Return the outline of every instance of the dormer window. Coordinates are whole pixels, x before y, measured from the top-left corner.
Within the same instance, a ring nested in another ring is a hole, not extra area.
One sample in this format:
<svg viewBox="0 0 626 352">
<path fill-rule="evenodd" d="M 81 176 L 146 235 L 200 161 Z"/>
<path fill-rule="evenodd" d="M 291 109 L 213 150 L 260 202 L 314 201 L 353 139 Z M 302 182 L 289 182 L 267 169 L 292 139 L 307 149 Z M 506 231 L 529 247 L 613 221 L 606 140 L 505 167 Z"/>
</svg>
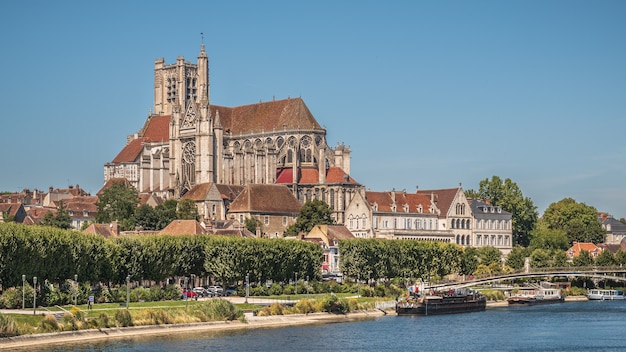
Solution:
<svg viewBox="0 0 626 352">
<path fill-rule="evenodd" d="M 376 203 L 373 204 L 374 211 L 376 211 L 377 213 L 378 209 L 378 204 Z"/>
<path fill-rule="evenodd" d="M 83 212 L 83 217 L 88 217 L 88 212 L 89 211 L 85 210 Z"/>
<path fill-rule="evenodd" d="M 409 208 L 408 204 L 404 204 L 404 212 L 407 213 L 409 212 Z"/>
<path fill-rule="evenodd" d="M 422 213 L 423 212 L 423 208 L 421 204 L 419 205 L 418 205 L 417 209 L 418 213 Z"/>
<path fill-rule="evenodd" d="M 69 213 L 69 216 L 74 216 L 74 212 L 71 210 L 67 213 Z"/>
</svg>

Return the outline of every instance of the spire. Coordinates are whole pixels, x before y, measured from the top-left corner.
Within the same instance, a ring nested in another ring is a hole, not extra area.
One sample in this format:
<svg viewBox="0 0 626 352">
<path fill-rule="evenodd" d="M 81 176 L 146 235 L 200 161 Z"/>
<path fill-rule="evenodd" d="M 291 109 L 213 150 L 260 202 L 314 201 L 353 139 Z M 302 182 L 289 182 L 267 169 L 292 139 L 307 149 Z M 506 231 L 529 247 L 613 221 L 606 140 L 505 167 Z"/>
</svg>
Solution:
<svg viewBox="0 0 626 352">
<path fill-rule="evenodd" d="M 214 123 L 214 128 L 217 129 L 222 129 L 220 117 L 219 112 L 219 110 L 216 110 L 216 115 Z"/>
</svg>

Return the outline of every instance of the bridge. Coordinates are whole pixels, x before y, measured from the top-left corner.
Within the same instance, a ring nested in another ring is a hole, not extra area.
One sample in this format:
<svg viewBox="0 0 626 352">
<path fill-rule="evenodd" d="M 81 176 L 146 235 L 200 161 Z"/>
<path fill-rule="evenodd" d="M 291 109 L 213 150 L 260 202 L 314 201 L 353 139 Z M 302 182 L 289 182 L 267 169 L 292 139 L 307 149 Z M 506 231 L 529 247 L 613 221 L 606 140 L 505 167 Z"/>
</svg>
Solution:
<svg viewBox="0 0 626 352">
<path fill-rule="evenodd" d="M 462 288 L 476 286 L 509 280 L 528 278 L 553 277 L 584 277 L 596 280 L 610 280 L 626 282 L 626 267 L 618 266 L 610 267 L 574 267 L 552 268 L 534 268 L 526 270 L 522 272 L 483 277 L 475 277 L 471 280 L 450 282 L 426 286 L 427 289 L 447 289 Z"/>
</svg>

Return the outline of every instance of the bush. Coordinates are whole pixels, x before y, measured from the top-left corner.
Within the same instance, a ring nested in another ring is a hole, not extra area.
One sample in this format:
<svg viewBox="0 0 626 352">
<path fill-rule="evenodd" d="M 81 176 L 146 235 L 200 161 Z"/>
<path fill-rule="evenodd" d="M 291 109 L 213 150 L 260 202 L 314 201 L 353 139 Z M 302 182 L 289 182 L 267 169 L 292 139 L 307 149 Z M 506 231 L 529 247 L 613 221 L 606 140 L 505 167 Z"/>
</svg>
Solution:
<svg viewBox="0 0 626 352">
<path fill-rule="evenodd" d="M 105 313 L 100 313 L 100 314 L 97 318 L 92 320 L 93 322 L 94 327 L 99 328 L 108 328 L 111 326 L 110 317 Z"/>
<path fill-rule="evenodd" d="M 152 301 L 160 301 L 163 299 L 164 293 L 160 286 L 151 286 L 149 289 L 149 300 Z"/>
<path fill-rule="evenodd" d="M 250 295 L 255 296 L 267 296 L 269 291 L 265 285 L 261 285 L 257 286 L 250 288 Z"/>
<path fill-rule="evenodd" d="M 327 295 L 320 299 L 322 307 L 325 312 L 334 313 L 347 313 L 350 309 L 348 300 L 344 298 L 340 299 L 335 295 Z"/>
<path fill-rule="evenodd" d="M 72 313 L 67 313 L 63 316 L 62 320 L 63 328 L 64 331 L 73 331 L 80 330 L 83 326 L 82 322 L 77 319 Z"/>
<path fill-rule="evenodd" d="M 302 299 L 297 302 L 294 306 L 294 311 L 301 314 L 306 314 L 315 312 L 315 308 L 312 301 L 311 301 L 307 299 Z"/>
<path fill-rule="evenodd" d="M 19 332 L 18 327 L 16 323 L 13 319 L 12 317 L 7 316 L 3 314 L 0 314 L 0 337 L 11 337 L 19 335 Z"/>
<path fill-rule="evenodd" d="M 50 314 L 46 314 L 41 322 L 40 326 L 43 332 L 47 332 L 47 333 L 60 331 L 59 330 L 59 325 L 57 321 L 55 316 Z"/>
<path fill-rule="evenodd" d="M 117 323 L 118 326 L 125 327 L 133 326 L 132 316 L 128 310 L 129 309 L 120 309 L 116 311 L 115 315 L 115 319 Z"/>
<path fill-rule="evenodd" d="M 295 289 L 293 285 L 289 284 L 288 284 L 284 286 L 283 290 L 283 294 L 286 295 L 293 295 L 295 293 Z"/>
<path fill-rule="evenodd" d="M 130 298 L 131 302 L 148 301 L 150 300 L 150 290 L 142 286 L 134 288 L 130 292 Z"/>
<path fill-rule="evenodd" d="M 163 291 L 162 299 L 167 300 L 175 300 L 180 298 L 182 294 L 182 291 L 180 286 L 175 284 L 169 284 L 171 285 L 166 285 L 165 289 Z"/>
<path fill-rule="evenodd" d="M 269 289 L 268 291 L 269 295 L 275 296 L 282 295 L 283 293 L 283 286 L 277 283 L 273 283 Z"/>
<path fill-rule="evenodd" d="M 197 317 L 202 321 L 218 321 L 223 320 L 225 321 L 230 320 L 243 319 L 243 311 L 238 309 L 229 301 L 222 299 L 212 299 L 210 300 L 202 301 L 193 307 L 191 314 Z"/>
<path fill-rule="evenodd" d="M 145 309 L 139 311 L 135 316 L 135 323 L 138 325 L 154 325 L 169 324 L 173 323 L 173 321 L 168 314 L 166 310 L 162 309 Z"/>
</svg>

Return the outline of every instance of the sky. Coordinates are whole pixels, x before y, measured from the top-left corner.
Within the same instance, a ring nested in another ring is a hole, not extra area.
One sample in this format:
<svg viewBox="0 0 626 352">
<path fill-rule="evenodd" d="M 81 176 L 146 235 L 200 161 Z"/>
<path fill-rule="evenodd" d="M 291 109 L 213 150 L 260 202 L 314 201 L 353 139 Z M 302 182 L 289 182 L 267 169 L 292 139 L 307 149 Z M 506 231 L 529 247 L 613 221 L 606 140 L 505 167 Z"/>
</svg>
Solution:
<svg viewBox="0 0 626 352">
<path fill-rule="evenodd" d="M 212 104 L 231 107 L 300 96 L 320 124 L 326 128 L 329 146 L 343 143 L 352 149 L 350 176 L 374 191 L 456 188 L 478 190 L 480 181 L 495 176 L 514 181 L 541 213 L 552 203 L 569 197 L 620 218 L 626 217 L 626 1 L 531 0 L 353 1 L 98 1 L 7 1 L 0 4 L 4 16 L 0 24 L 0 102 L 2 109 L 0 124 L 0 191 L 18 192 L 25 188 L 45 190 L 77 185 L 94 194 L 104 185 L 104 164 L 113 160 L 130 136 L 141 128 L 152 108 L 154 60 L 161 57 L 170 65 L 180 56 L 195 64 L 203 41 L 209 58 Z"/>
</svg>

